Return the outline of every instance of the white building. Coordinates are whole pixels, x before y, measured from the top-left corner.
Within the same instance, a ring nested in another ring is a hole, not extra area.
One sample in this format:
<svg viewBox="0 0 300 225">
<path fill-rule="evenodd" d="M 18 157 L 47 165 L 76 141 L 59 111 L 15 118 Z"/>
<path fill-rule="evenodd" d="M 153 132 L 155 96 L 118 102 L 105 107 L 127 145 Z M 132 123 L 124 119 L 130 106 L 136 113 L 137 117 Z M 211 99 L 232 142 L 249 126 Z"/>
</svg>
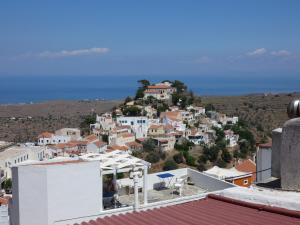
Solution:
<svg viewBox="0 0 300 225">
<path fill-rule="evenodd" d="M 127 144 L 127 143 L 134 142 L 135 140 L 135 135 L 131 133 L 125 132 L 127 133 L 114 134 L 110 135 L 109 138 L 109 144 L 112 145 L 116 145 L 123 146 Z"/>
<path fill-rule="evenodd" d="M 48 132 L 42 132 L 38 137 L 38 145 L 42 146 L 54 144 L 66 143 L 70 141 L 71 140 L 71 136 L 66 136 L 56 135 L 52 133 Z"/>
<path fill-rule="evenodd" d="M 98 114 L 96 117 L 96 123 L 91 125 L 93 128 L 103 130 L 101 131 L 108 132 L 115 128 L 116 126 L 111 113 L 105 113 L 99 116 Z"/>
<path fill-rule="evenodd" d="M 100 165 L 98 161 L 90 162 L 86 162 L 75 160 L 62 162 L 48 162 L 29 165 L 25 165 L 12 168 L 13 174 L 13 195 L 11 207 L 11 220 L 13 225 L 52 225 L 67 218 L 74 218 L 82 216 L 99 214 L 101 207 L 100 201 L 102 197 L 100 191 L 101 187 L 100 180 Z"/>
<path fill-rule="evenodd" d="M 197 132 L 186 136 L 186 137 L 188 140 L 196 145 L 200 145 L 201 143 L 205 143 L 207 142 L 203 133 Z"/>
<path fill-rule="evenodd" d="M 81 140 L 81 134 L 80 129 L 76 128 L 61 128 L 63 129 L 56 130 L 55 133 L 56 136 L 66 136 L 70 137 L 70 140 Z"/>
<path fill-rule="evenodd" d="M 87 153 L 102 153 L 106 152 L 107 148 L 107 144 L 106 142 L 98 141 L 100 140 L 93 142 L 87 144 Z"/>
<path fill-rule="evenodd" d="M 148 99 L 146 98 L 151 97 L 158 99 L 159 100 L 169 100 L 174 92 L 176 92 L 176 89 L 172 87 L 169 84 L 165 83 L 164 84 L 160 84 L 152 85 L 148 86 L 144 92 L 144 99 Z"/>
<path fill-rule="evenodd" d="M 193 113 L 195 117 L 198 117 L 202 115 L 205 115 L 205 108 L 203 107 L 192 106 L 188 106 L 187 109 L 189 111 Z"/>
<path fill-rule="evenodd" d="M 149 127 L 148 118 L 144 116 L 134 117 L 126 117 L 122 116 L 117 118 L 117 123 L 123 126 L 130 126 L 135 135 L 136 138 L 143 138 L 147 137 L 148 127 Z"/>
<path fill-rule="evenodd" d="M 225 140 L 228 141 L 228 147 L 234 147 L 238 145 L 239 135 L 237 134 L 233 134 L 235 133 L 231 130 L 225 130 L 224 132 L 225 136 Z"/>
<path fill-rule="evenodd" d="M 16 165 L 17 165 L 26 161 L 37 160 L 42 160 L 49 157 L 47 148 L 46 147 L 34 146 L 13 146 L 8 148 L 1 152 L 0 153 L 0 168 L 3 172 L 2 173 L 1 183 L 2 182 L 6 179 L 11 178 L 11 168 Z"/>
<path fill-rule="evenodd" d="M 173 126 L 176 131 L 180 131 L 184 132 L 186 129 L 186 124 L 183 123 L 183 119 L 181 114 L 180 111 L 169 111 L 161 113 L 160 117 L 163 124 L 167 125 L 168 124 Z"/>
</svg>

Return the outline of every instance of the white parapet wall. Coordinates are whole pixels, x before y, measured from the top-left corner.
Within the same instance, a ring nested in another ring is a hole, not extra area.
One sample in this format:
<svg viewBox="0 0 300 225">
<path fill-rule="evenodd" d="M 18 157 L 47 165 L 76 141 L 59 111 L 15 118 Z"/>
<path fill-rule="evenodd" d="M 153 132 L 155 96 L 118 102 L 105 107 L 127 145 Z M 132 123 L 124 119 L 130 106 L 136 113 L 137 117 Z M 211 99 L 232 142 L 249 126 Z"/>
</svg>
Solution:
<svg viewBox="0 0 300 225">
<path fill-rule="evenodd" d="M 222 190 L 236 186 L 234 184 L 219 180 L 219 179 L 213 177 L 200 172 L 192 169 L 188 169 L 187 174 L 188 176 L 195 185 L 207 190 L 207 192 L 210 192 Z"/>
</svg>

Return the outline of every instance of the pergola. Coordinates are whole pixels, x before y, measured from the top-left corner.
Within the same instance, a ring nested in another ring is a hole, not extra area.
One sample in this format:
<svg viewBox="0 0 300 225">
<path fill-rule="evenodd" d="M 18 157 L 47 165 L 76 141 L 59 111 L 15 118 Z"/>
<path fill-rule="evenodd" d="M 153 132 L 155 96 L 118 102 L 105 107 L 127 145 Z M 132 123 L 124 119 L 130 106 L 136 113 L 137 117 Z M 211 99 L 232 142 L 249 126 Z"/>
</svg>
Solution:
<svg viewBox="0 0 300 225">
<path fill-rule="evenodd" d="M 131 155 L 123 151 L 117 150 L 112 152 L 104 153 L 89 153 L 79 157 L 86 161 L 100 161 L 100 165 L 101 189 L 100 187 L 101 196 L 103 196 L 103 175 L 113 174 L 114 182 L 116 185 L 117 173 L 132 172 L 134 184 L 135 204 L 136 208 L 138 204 L 138 189 L 137 187 L 138 175 L 137 171 L 143 171 L 143 184 L 144 204 L 147 204 L 148 200 L 147 191 L 147 179 L 148 169 L 151 165 L 150 163 L 138 158 Z M 103 210 L 103 199 L 99 202 L 101 202 L 101 210 Z"/>
</svg>

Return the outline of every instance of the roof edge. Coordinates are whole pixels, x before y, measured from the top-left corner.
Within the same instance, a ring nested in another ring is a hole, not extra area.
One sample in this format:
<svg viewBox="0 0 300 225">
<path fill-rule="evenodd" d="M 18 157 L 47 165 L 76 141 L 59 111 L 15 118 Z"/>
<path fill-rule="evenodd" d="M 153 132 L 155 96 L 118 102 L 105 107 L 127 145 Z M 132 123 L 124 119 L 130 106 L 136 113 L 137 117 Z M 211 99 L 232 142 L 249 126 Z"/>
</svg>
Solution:
<svg viewBox="0 0 300 225">
<path fill-rule="evenodd" d="M 282 215 L 291 217 L 300 218 L 300 211 L 286 209 L 284 208 L 270 206 L 261 204 L 248 202 L 235 199 L 222 196 L 214 194 L 208 194 L 207 197 L 213 199 L 224 202 L 241 206 L 259 210 Z"/>
</svg>

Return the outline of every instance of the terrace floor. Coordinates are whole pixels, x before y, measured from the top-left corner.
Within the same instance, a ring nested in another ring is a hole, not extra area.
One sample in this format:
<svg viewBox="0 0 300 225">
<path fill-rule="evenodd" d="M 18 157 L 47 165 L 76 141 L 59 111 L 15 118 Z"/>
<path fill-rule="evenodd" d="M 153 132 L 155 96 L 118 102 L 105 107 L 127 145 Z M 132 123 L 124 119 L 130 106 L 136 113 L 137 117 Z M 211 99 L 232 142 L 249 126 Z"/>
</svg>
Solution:
<svg viewBox="0 0 300 225">
<path fill-rule="evenodd" d="M 159 190 L 149 190 L 148 193 L 148 202 L 150 203 L 167 200 L 173 199 L 186 196 L 190 196 L 198 194 L 204 193 L 207 191 L 195 185 L 191 185 L 185 184 L 183 187 L 182 192 L 182 196 L 179 196 L 179 193 L 176 192 L 175 189 L 171 188 L 166 188 Z M 134 201 L 134 194 L 128 194 L 130 195 L 125 195 L 119 196 L 119 199 L 120 203 L 128 205 L 132 205 Z M 140 204 L 144 203 L 143 202 L 143 193 L 140 192 L 139 195 Z"/>
</svg>

